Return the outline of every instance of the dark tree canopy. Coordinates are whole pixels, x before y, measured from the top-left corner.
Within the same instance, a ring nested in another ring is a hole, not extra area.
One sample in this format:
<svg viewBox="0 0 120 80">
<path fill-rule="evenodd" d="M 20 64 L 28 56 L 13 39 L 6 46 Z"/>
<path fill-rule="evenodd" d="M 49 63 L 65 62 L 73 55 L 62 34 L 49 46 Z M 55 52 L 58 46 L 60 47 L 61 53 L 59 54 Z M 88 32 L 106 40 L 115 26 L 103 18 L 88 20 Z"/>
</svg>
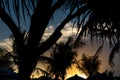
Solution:
<svg viewBox="0 0 120 80">
<path fill-rule="evenodd" d="M 119 6 L 120 6 L 118 1 L 108 0 L 0 0 L 0 17 L 2 21 L 6 24 L 13 34 L 15 38 L 15 41 L 17 45 L 17 50 L 19 65 L 19 74 L 18 72 L 19 77 L 23 80 L 29 80 L 29 78 L 34 67 L 36 66 L 39 56 L 49 49 L 61 36 L 61 30 L 64 28 L 65 24 L 72 20 L 74 24 L 77 24 L 78 28 L 78 37 L 75 42 L 79 42 L 81 37 L 84 33 L 90 33 L 92 37 L 93 36 L 95 35 L 102 38 L 104 42 L 106 37 L 108 38 L 110 43 L 113 47 L 113 49 L 110 56 L 110 61 L 114 57 L 114 53 L 118 51 L 120 47 L 119 36 L 120 31 L 119 27 L 120 15 L 118 9 L 119 11 Z M 60 12 L 66 13 L 65 17 L 56 28 L 54 32 L 45 42 L 40 45 L 39 43 L 41 42 L 44 32 L 47 27 L 52 19 L 54 19 L 54 15 L 57 14 L 57 11 L 62 11 Z M 23 24 L 27 24 L 28 26 L 28 30 L 25 30 L 27 34 L 27 39 L 22 33 L 19 28 L 23 26 Z M 80 32 L 79 34 L 79 30 L 81 30 Z"/>
</svg>

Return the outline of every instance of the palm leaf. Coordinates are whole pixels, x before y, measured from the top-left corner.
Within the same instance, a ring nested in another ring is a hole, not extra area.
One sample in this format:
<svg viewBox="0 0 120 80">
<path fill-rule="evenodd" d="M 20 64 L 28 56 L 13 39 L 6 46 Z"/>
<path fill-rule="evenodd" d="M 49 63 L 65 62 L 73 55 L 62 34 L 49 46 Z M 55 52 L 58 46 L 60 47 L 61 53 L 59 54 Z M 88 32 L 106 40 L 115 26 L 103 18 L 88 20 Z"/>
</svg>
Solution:
<svg viewBox="0 0 120 80">
<path fill-rule="evenodd" d="M 52 60 L 50 57 L 42 56 L 42 54 L 39 58 L 39 62 L 46 64 L 51 64 Z"/>
<path fill-rule="evenodd" d="M 36 68 L 38 67 L 34 68 L 33 72 L 34 71 L 36 71 L 36 72 L 39 76 L 40 72 L 43 72 L 41 73 L 45 75 L 49 75 L 51 74 L 46 71 L 40 68 Z"/>
<path fill-rule="evenodd" d="M 114 65 L 113 59 L 116 53 L 119 53 L 120 48 L 120 44 L 118 43 L 116 43 L 114 47 L 113 47 L 109 57 L 110 57 L 109 60 L 110 65 L 113 67 Z"/>
<path fill-rule="evenodd" d="M 102 51 L 103 45 L 99 47 L 94 56 L 94 57 L 99 56 L 100 53 L 101 55 Z"/>
</svg>

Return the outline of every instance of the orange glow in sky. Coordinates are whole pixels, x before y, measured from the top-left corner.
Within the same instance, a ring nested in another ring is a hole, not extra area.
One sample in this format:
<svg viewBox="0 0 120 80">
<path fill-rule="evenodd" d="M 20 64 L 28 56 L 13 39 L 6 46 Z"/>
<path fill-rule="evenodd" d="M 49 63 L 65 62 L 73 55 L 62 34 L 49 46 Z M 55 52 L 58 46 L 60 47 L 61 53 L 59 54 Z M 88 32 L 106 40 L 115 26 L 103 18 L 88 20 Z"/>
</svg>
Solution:
<svg viewBox="0 0 120 80">
<path fill-rule="evenodd" d="M 75 65 L 73 65 L 72 68 L 71 68 L 67 70 L 67 74 L 66 79 L 73 76 L 77 74 L 79 76 L 86 79 L 88 77 L 86 75 L 77 69 Z"/>
</svg>

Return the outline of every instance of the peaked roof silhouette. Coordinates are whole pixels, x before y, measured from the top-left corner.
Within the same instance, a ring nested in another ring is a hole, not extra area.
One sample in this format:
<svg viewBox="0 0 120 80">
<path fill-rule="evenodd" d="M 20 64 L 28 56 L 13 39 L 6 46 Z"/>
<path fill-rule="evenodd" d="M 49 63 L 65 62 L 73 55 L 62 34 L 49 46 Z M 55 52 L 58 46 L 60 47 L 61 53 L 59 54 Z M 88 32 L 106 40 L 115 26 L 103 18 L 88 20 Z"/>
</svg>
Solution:
<svg viewBox="0 0 120 80">
<path fill-rule="evenodd" d="M 68 80 L 85 80 L 85 79 L 81 77 L 76 74 L 75 75 L 67 79 Z"/>
</svg>

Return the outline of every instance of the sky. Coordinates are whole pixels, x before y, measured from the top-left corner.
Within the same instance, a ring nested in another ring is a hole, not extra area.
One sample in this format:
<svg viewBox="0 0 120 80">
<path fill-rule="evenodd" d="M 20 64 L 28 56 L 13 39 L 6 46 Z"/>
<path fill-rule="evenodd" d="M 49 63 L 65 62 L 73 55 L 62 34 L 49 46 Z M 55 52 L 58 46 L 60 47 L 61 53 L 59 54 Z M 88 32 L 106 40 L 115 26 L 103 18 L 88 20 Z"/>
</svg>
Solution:
<svg viewBox="0 0 120 80">
<path fill-rule="evenodd" d="M 8 38 L 11 33 L 11 32 L 4 22 L 0 19 L 0 40 L 3 40 Z"/>
<path fill-rule="evenodd" d="M 112 69 L 108 62 L 109 58 L 110 50 L 108 47 L 109 47 L 107 42 L 105 45 L 104 43 L 104 47 L 101 55 L 100 56 L 100 60 L 102 61 L 102 65 L 100 67 L 100 72 L 103 72 L 108 69 L 108 70 L 112 70 L 114 71 L 114 75 L 116 76 L 120 76 L 120 71 L 119 66 L 120 68 L 119 62 L 120 58 L 119 54 L 116 54 L 114 59 L 115 65 Z M 92 45 L 89 38 L 86 38 L 86 45 L 81 48 L 78 49 L 78 55 L 79 53 L 78 59 L 80 59 L 82 54 L 84 53 L 88 55 L 94 55 L 100 45 L 94 38 L 93 43 Z M 2 46 L 6 46 L 8 50 L 9 49 L 10 49 L 8 45 L 11 45 L 9 42 L 8 38 L 11 33 L 10 31 L 4 23 L 0 20 L 0 45 Z M 74 28 L 73 30 L 72 25 L 72 23 L 67 23 L 69 24 L 66 24 L 65 28 L 61 31 L 63 35 L 59 40 L 60 41 L 67 40 L 68 36 L 73 35 L 76 33 L 77 29 L 78 28 Z M 45 32 L 43 39 L 47 39 L 52 33 L 55 29 L 56 28 L 52 25 L 49 25 Z M 73 67 L 72 70 L 70 69 L 66 72 L 68 72 L 68 77 L 71 76 L 75 75 L 77 73 L 79 75 L 83 76 L 84 78 L 85 76 L 83 74 L 81 75 L 81 73 Z"/>
<path fill-rule="evenodd" d="M 102 54 L 100 54 L 100 59 L 102 62 L 101 66 L 100 67 L 100 72 L 103 72 L 108 69 L 109 70 L 110 70 L 114 71 L 114 75 L 116 76 L 120 76 L 120 68 L 119 70 L 120 66 L 119 64 L 120 58 L 120 54 L 116 54 L 113 60 L 115 64 L 113 68 L 111 68 L 111 66 L 109 64 L 109 57 L 111 49 L 109 49 L 109 47 L 108 43 L 105 43 L 103 49 Z M 10 44 L 8 37 L 9 39 L 10 34 L 12 34 L 11 32 L 4 22 L 0 19 L 0 46 L 1 46 L 8 49 L 9 50 L 11 50 L 10 45 L 11 47 L 11 42 Z M 97 43 L 97 42 L 94 38 L 93 44 L 91 44 L 91 42 L 89 38 L 86 38 L 86 45 L 81 48 L 78 49 L 78 59 L 80 59 L 82 54 L 84 53 L 88 55 L 94 55 L 98 48 L 99 48 L 100 44 L 101 43 Z M 54 18 L 56 19 L 52 21 L 52 19 L 48 27 L 45 32 L 45 35 L 44 33 L 43 39 L 47 39 L 52 33 L 55 29 L 57 25 L 59 25 L 60 22 L 64 19 L 65 15 L 63 13 L 59 12 L 56 13 L 58 14 L 55 14 Z M 59 40 L 60 41 L 66 41 L 68 37 L 68 36 L 73 35 L 76 33 L 77 29 L 75 28 L 73 29 L 72 23 L 68 22 L 70 23 L 66 24 L 65 28 L 61 31 L 63 35 L 62 36 Z M 68 73 L 67 77 L 70 77 L 76 74 L 78 74 L 80 76 L 85 77 L 85 75 L 80 73 L 73 65 L 72 69 L 70 69 L 66 72 Z M 27 28 L 29 27 L 25 27 L 23 28 Z"/>
<path fill-rule="evenodd" d="M 113 70 L 114 70 L 114 75 L 116 76 L 120 76 L 120 66 L 119 64 L 120 58 L 119 54 L 116 54 L 114 60 L 115 64 L 114 68 L 111 68 L 111 67 L 108 62 L 109 62 L 108 59 L 109 61 L 110 48 L 109 50 L 108 46 L 109 48 L 108 43 L 104 44 L 105 48 L 104 46 L 101 56 L 100 54 L 100 58 L 102 61 L 102 65 L 100 67 L 100 72 L 102 72 L 106 70 L 106 69 Z M 10 49 L 8 45 L 12 45 L 9 42 L 8 37 L 10 36 L 11 32 L 4 22 L 0 19 L 0 45 L 2 46 L 6 46 L 8 50 L 9 49 Z M 93 42 L 93 43 L 92 45 L 89 38 L 87 38 L 86 41 L 87 42 L 86 45 L 81 48 L 80 47 L 78 51 L 79 55 L 78 58 L 80 58 L 83 53 L 90 55 L 93 55 L 96 51 L 100 45 L 95 39 Z M 45 32 L 43 39 L 45 39 L 49 37 L 55 29 L 56 26 L 59 25 L 59 24 L 64 17 L 64 15 L 58 12 L 56 13 L 59 13 L 54 16 L 56 19 L 52 21 L 52 19 L 48 27 Z M 72 23 L 68 22 L 70 23 L 66 24 L 65 28 L 61 31 L 63 35 L 62 36 L 59 40 L 60 41 L 67 40 L 68 36 L 73 35 L 76 33 L 77 29 L 75 28 L 73 29 Z M 74 68 L 73 69 L 68 71 L 69 75 L 68 73 L 69 77 L 70 75 L 74 75 L 76 70 L 76 73 L 79 73 L 79 71 Z"/>
</svg>

